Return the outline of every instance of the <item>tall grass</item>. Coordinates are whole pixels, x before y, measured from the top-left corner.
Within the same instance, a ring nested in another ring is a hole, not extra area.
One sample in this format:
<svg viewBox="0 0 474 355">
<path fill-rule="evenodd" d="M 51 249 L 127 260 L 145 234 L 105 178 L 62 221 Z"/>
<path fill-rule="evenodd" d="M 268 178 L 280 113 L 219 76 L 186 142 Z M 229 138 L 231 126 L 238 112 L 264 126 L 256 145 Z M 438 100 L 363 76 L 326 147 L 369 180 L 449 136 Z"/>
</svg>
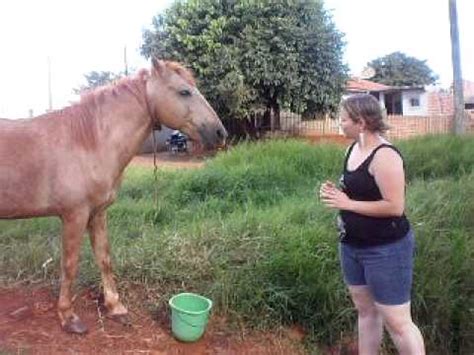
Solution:
<svg viewBox="0 0 474 355">
<path fill-rule="evenodd" d="M 465 136 L 461 137 L 452 135 L 434 135 L 430 136 L 425 136 L 414 139 L 401 141 L 397 144 L 404 155 L 407 168 L 408 180 L 415 178 L 432 179 L 451 176 L 458 177 L 464 174 L 472 172 L 474 165 L 474 140 L 472 136 Z"/>
<path fill-rule="evenodd" d="M 295 141 L 273 141 L 262 143 L 241 145 L 216 157 L 201 170 L 172 172 L 160 171 L 155 181 L 151 170 L 140 168 L 129 169 L 117 202 L 109 209 L 109 225 L 115 269 L 121 281 L 141 282 L 159 291 L 163 300 L 172 294 L 184 290 L 193 290 L 210 296 L 216 302 L 216 310 L 258 327 L 269 327 L 281 324 L 297 322 L 305 326 L 313 341 L 333 343 L 354 332 L 355 314 L 341 279 L 337 254 L 337 240 L 334 224 L 335 213 L 323 207 L 315 195 L 315 188 L 325 179 L 336 179 L 340 173 L 344 148 L 330 145 L 313 146 Z M 407 202 L 407 212 L 417 235 L 417 251 L 414 296 L 414 315 L 427 339 L 429 353 L 457 353 L 472 348 L 474 305 L 474 289 L 472 273 L 474 269 L 474 206 L 474 145 L 471 139 L 451 137 L 429 137 L 399 144 L 406 158 L 409 180 Z M 54 281 L 58 279 L 59 253 L 59 225 L 55 219 L 39 219 L 27 221 L 0 221 L 0 265 L 3 281 L 39 279 Z M 99 277 L 88 245 L 84 245 L 79 281 L 85 285 L 97 282 Z"/>
</svg>

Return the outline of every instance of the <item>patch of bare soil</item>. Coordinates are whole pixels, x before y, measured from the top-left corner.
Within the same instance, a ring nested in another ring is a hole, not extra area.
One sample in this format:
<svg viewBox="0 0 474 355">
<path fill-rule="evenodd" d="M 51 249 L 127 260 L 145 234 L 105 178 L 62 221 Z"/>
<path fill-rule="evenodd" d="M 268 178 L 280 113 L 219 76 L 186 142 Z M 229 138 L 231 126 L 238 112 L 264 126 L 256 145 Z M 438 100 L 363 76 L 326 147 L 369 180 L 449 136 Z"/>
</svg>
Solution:
<svg viewBox="0 0 474 355">
<path fill-rule="evenodd" d="M 154 167 L 155 160 L 158 168 L 169 168 L 173 169 L 188 168 L 199 168 L 204 166 L 206 160 L 216 153 L 212 152 L 200 155 L 194 155 L 188 152 L 184 153 L 158 152 L 155 158 L 153 154 L 144 154 L 135 156 L 131 161 L 131 165 L 137 166 Z M 315 134 L 310 132 L 306 132 L 299 137 L 314 144 L 331 143 L 347 146 L 353 141 L 341 135 L 335 134 Z"/>
<path fill-rule="evenodd" d="M 302 138 L 308 140 L 312 143 L 316 144 L 323 143 L 333 143 L 341 145 L 347 146 L 353 141 L 348 138 L 344 137 L 343 135 L 333 134 L 314 134 L 309 132 L 302 135 Z"/>
<path fill-rule="evenodd" d="M 125 327 L 106 318 L 103 313 L 98 296 L 94 291 L 85 289 L 75 296 L 75 309 L 89 328 L 89 333 L 81 336 L 67 334 L 61 330 L 56 312 L 56 295 L 54 295 L 51 287 L 16 287 L 12 288 L 0 288 L 0 354 L 7 354 L 169 354 L 296 354 L 305 354 L 302 342 L 304 333 L 296 327 L 275 332 L 248 332 L 231 329 L 224 318 L 212 314 L 204 337 L 194 343 L 183 343 L 174 339 L 171 333 L 168 308 L 164 305 L 154 312 L 144 309 L 145 302 L 135 304 L 144 295 L 137 293 L 135 298 L 131 295 L 134 305 L 128 305 L 133 323 L 132 327 Z"/>
</svg>

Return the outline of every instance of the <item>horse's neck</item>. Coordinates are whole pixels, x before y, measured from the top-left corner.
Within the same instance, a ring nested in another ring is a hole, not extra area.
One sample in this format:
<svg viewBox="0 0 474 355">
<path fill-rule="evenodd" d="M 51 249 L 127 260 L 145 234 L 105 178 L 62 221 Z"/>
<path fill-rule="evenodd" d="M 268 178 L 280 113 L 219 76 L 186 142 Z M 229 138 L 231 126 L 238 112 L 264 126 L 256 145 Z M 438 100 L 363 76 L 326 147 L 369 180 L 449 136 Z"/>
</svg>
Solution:
<svg viewBox="0 0 474 355">
<path fill-rule="evenodd" d="M 101 152 L 117 163 L 119 170 L 123 170 L 140 149 L 143 143 L 151 131 L 151 120 L 148 110 L 142 106 L 129 103 L 122 102 L 114 107 L 110 113 L 106 115 L 107 123 L 103 123 L 99 131 L 99 143 L 104 142 L 105 151 Z"/>
<path fill-rule="evenodd" d="M 116 96 L 104 101 L 97 109 L 95 114 L 101 117 L 95 117 L 97 121 L 97 142 L 99 154 L 106 161 L 108 166 L 111 162 L 119 174 L 121 173 L 126 166 L 138 152 L 147 136 L 150 135 L 152 123 L 145 95 L 145 88 L 141 87 L 138 91 L 125 90 Z"/>
</svg>

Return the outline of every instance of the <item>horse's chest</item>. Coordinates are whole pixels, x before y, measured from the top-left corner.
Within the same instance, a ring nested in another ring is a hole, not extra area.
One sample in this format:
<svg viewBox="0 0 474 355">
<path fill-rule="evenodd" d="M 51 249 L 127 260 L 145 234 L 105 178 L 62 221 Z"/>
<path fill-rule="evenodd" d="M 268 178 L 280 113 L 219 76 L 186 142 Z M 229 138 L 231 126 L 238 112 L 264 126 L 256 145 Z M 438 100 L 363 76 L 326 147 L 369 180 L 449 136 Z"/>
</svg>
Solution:
<svg viewBox="0 0 474 355">
<path fill-rule="evenodd" d="M 102 207 L 107 206 L 114 202 L 116 198 L 117 194 L 117 189 L 113 185 L 109 185 L 97 184 L 91 189 L 91 193 L 89 194 L 91 203 L 96 207 Z"/>
<path fill-rule="evenodd" d="M 97 207 L 106 207 L 113 203 L 116 199 L 117 195 L 120 185 L 121 179 L 117 179 L 117 180 L 96 182 L 92 187 L 90 197 L 94 206 Z"/>
</svg>

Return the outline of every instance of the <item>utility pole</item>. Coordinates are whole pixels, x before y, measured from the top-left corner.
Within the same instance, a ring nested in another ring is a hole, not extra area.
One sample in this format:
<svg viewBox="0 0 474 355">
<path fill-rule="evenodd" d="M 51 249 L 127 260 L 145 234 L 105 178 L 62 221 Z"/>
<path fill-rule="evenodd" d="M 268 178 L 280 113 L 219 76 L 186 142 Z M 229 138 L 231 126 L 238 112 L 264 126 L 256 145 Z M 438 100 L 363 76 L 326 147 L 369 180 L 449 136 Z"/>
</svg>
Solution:
<svg viewBox="0 0 474 355">
<path fill-rule="evenodd" d="M 449 0 L 450 27 L 452 56 L 453 74 L 454 104 L 454 133 L 458 135 L 464 133 L 464 108 L 463 87 L 463 83 L 461 69 L 459 38 L 457 14 L 456 0 Z"/>
<path fill-rule="evenodd" d="M 127 48 L 125 45 L 124 50 L 124 72 L 125 76 L 128 76 L 128 69 L 127 52 Z"/>
<path fill-rule="evenodd" d="M 47 58 L 48 80 L 48 112 L 52 111 L 52 93 L 51 74 L 51 60 L 49 56 Z"/>
</svg>

